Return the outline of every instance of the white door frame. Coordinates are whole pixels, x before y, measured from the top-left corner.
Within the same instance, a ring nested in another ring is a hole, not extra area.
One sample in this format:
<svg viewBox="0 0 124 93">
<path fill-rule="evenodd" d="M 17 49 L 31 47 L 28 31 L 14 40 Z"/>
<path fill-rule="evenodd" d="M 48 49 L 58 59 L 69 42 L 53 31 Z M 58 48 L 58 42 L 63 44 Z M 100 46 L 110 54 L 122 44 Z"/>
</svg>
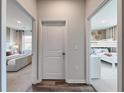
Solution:
<svg viewBox="0 0 124 93">
<path fill-rule="evenodd" d="M 32 84 L 35 84 L 40 83 L 39 79 L 39 75 L 38 70 L 39 72 L 38 67 L 39 69 L 38 64 L 39 64 L 38 61 L 38 36 L 37 38 L 38 35 L 37 22 L 34 18 L 32 24 Z"/>
<path fill-rule="evenodd" d="M 5 48 L 6 44 L 6 0 L 0 0 L 0 10 L 1 8 L 0 13 L 1 17 L 0 18 L 0 48 L 1 46 L 0 51 L 0 92 L 6 92 L 7 87 L 6 80 L 7 82 L 6 75 L 6 46 Z"/>
<path fill-rule="evenodd" d="M 43 32 L 42 25 L 42 21 L 43 20 L 39 19 L 39 28 L 38 26 L 39 30 L 39 38 L 38 36 L 39 40 L 38 42 L 39 42 L 38 48 L 39 46 L 39 50 L 38 57 L 39 55 L 38 61 L 39 59 L 39 77 L 42 82 L 43 78 L 43 66 L 42 68 L 43 64 L 43 41 L 44 43 L 43 36 Z M 67 40 L 68 34 L 68 21 L 64 19 L 57 19 L 53 20 L 54 19 L 48 21 L 56 21 L 54 20 L 61 21 L 65 21 L 66 22 L 65 27 L 66 31 L 65 32 L 65 51 L 66 55 L 65 56 L 65 61 L 64 65 L 65 63 L 64 67 L 65 67 L 64 69 L 65 73 L 64 71 L 65 79 L 66 81 L 67 77 L 66 79 L 67 75 L 67 66 L 68 58 L 67 60 L 68 50 L 67 52 L 68 48 L 68 38 Z"/>
<path fill-rule="evenodd" d="M 117 0 L 118 4 L 117 3 L 118 9 L 117 8 L 118 13 L 117 18 L 118 16 L 117 20 L 118 18 L 118 31 L 119 29 L 118 34 L 118 70 L 117 83 L 118 81 L 117 85 L 118 83 L 117 87 L 118 91 L 122 91 L 122 23 L 120 22 L 122 22 L 121 18 L 122 20 L 122 14 L 121 16 L 122 12 L 122 9 L 121 11 L 122 7 L 122 0 Z M 90 38 L 91 26 L 91 18 L 97 13 L 102 9 L 100 8 L 102 8 L 108 3 L 110 3 L 108 2 L 112 0 L 104 0 L 92 13 L 86 20 L 86 48 L 87 46 L 86 51 L 86 74 L 87 84 L 91 84 L 90 81 L 90 40 L 89 36 Z"/>
</svg>

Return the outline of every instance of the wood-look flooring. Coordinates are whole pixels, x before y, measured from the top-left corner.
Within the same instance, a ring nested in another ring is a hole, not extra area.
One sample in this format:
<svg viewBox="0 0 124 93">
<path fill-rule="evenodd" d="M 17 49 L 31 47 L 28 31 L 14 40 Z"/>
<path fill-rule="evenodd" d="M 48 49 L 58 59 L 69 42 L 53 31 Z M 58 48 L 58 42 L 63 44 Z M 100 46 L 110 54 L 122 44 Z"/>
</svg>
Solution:
<svg viewBox="0 0 124 93">
<path fill-rule="evenodd" d="M 62 80 L 55 80 L 57 81 L 53 80 L 44 80 L 42 83 L 38 84 L 32 86 L 32 88 L 30 88 L 28 92 L 95 92 L 94 88 L 92 86 L 84 84 L 68 84 L 66 83 Z"/>
</svg>

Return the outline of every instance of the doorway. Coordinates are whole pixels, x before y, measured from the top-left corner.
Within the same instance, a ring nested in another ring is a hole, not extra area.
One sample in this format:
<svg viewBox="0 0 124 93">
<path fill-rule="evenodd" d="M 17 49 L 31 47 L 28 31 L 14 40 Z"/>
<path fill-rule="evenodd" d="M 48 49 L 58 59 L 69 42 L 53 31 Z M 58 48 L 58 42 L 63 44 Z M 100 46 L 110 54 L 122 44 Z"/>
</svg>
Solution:
<svg viewBox="0 0 124 93">
<path fill-rule="evenodd" d="M 66 26 L 66 22 L 64 21 L 44 21 L 42 22 L 43 36 L 43 79 L 65 79 L 65 57 L 66 53 L 65 48 L 65 42 Z"/>
<path fill-rule="evenodd" d="M 7 16 L 6 33 L 6 59 L 7 59 L 6 63 L 7 71 L 6 70 L 7 78 L 7 91 L 12 92 L 18 92 L 23 91 L 23 92 L 27 91 L 32 84 L 32 49 L 32 41 L 33 33 L 32 35 L 33 30 L 32 28 L 33 24 L 33 20 L 31 16 L 15 1 L 17 0 L 7 0 Z"/>
<path fill-rule="evenodd" d="M 89 59 L 89 73 L 90 77 L 89 82 L 94 86 L 97 91 L 102 92 L 115 91 L 113 92 L 118 91 L 118 86 L 117 88 L 118 82 L 118 63 L 119 65 L 118 56 L 118 48 L 119 50 L 118 41 L 118 33 L 119 35 L 117 20 L 117 0 L 110 0 L 103 2 L 99 8 L 98 6 L 98 8 L 90 18 L 89 20 L 90 24 L 89 37 L 89 55 L 88 53 Z"/>
</svg>

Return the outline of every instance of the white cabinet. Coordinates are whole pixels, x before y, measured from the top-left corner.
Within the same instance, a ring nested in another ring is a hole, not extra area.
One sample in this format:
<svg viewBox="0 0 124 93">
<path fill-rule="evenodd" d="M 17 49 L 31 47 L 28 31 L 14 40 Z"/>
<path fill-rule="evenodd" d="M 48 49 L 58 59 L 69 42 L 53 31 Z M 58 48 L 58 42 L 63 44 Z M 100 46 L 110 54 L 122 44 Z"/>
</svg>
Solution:
<svg viewBox="0 0 124 93">
<path fill-rule="evenodd" d="M 91 55 L 91 59 L 90 62 L 91 60 L 90 65 L 90 77 L 93 79 L 99 79 L 101 76 L 101 57 L 96 55 Z"/>
</svg>

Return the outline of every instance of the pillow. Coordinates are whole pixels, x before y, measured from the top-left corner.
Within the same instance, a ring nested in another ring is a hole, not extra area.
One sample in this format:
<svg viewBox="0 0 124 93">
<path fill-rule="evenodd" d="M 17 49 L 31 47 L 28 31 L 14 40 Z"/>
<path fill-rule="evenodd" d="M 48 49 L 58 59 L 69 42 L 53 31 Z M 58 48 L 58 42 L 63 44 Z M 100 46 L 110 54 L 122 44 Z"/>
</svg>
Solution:
<svg viewBox="0 0 124 93">
<path fill-rule="evenodd" d="M 7 51 L 6 54 L 6 56 L 8 56 L 12 55 L 12 52 L 11 51 Z"/>
<path fill-rule="evenodd" d="M 110 53 L 105 53 L 104 55 L 111 57 L 113 55 Z"/>
<path fill-rule="evenodd" d="M 94 53 L 98 54 L 99 53 L 109 53 L 108 49 L 94 49 Z"/>
</svg>

